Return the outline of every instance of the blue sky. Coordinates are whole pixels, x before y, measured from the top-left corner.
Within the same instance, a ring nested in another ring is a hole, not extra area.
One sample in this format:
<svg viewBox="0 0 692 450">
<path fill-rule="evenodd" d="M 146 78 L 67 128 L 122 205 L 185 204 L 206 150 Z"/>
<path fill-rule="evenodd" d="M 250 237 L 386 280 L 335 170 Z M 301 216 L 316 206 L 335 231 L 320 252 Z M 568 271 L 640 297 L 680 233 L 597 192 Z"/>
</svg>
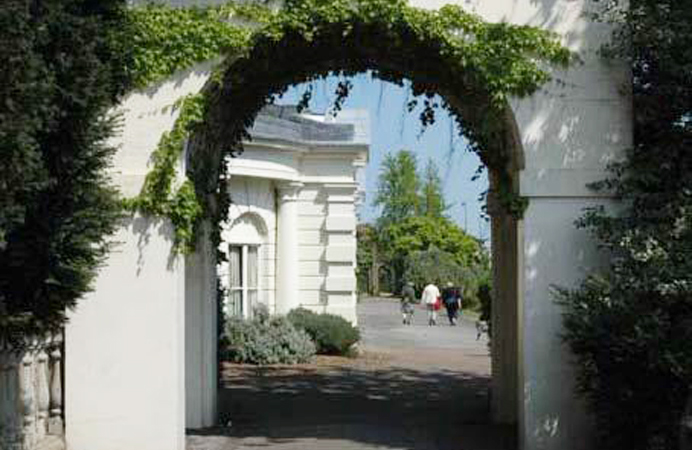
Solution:
<svg viewBox="0 0 692 450">
<path fill-rule="evenodd" d="M 408 114 L 404 105 L 410 100 L 407 87 L 400 87 L 393 84 L 371 79 L 369 75 L 364 74 L 351 78 L 353 88 L 344 105 L 345 109 L 367 109 L 370 115 L 371 143 L 369 163 L 366 169 L 366 204 L 359 214 L 365 222 L 373 222 L 380 212 L 373 205 L 381 161 L 387 152 L 396 152 L 402 149 L 412 150 L 418 158 L 418 167 L 422 170 L 430 157 L 438 165 L 446 200 L 453 205 L 448 211 L 448 216 L 463 227 L 466 223 L 469 233 L 484 239 L 489 239 L 489 225 L 481 216 L 480 194 L 488 188 L 487 175 L 485 171 L 477 181 L 470 181 L 481 161 L 474 153 L 467 150 L 465 139 L 461 137 L 451 119 L 444 110 L 438 110 L 435 123 L 423 131 L 418 117 L 421 107 Z M 339 80 L 336 76 L 313 83 L 313 93 L 310 105 L 310 111 L 321 113 L 333 103 L 335 89 Z M 288 90 L 276 103 L 281 104 L 294 104 L 298 102 L 307 85 L 297 85 Z"/>
</svg>

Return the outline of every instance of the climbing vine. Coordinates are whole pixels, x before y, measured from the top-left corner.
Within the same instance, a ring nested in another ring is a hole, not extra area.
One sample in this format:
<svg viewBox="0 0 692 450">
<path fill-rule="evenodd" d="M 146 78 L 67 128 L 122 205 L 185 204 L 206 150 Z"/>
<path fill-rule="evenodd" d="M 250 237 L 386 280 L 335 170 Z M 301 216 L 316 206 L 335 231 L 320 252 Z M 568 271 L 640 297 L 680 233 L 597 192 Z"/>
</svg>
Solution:
<svg viewBox="0 0 692 450">
<path fill-rule="evenodd" d="M 130 16 L 133 27 L 132 46 L 133 58 L 131 80 L 135 88 L 144 88 L 154 83 L 164 80 L 179 70 L 190 68 L 197 63 L 218 58 L 225 53 L 241 53 L 249 47 L 252 30 L 247 24 L 267 22 L 273 13 L 270 9 L 257 4 L 245 4 L 241 5 L 231 3 L 213 7 L 174 8 L 163 5 L 151 4 L 130 9 Z"/>
<path fill-rule="evenodd" d="M 173 187 L 176 176 L 176 168 L 187 140 L 196 126 L 203 122 L 206 103 L 204 94 L 192 94 L 180 99 L 172 106 L 180 112 L 171 131 L 163 133 L 155 150 L 152 155 L 153 167 L 145 177 L 144 184 L 139 195 L 131 199 L 125 199 L 124 204 L 125 208 L 132 211 L 138 211 L 155 216 L 164 216 L 170 218 L 175 228 L 174 248 L 184 251 L 193 249 L 194 237 L 194 227 L 202 213 L 202 208 L 196 197 L 192 183 L 188 180 L 184 181 L 174 193 Z"/>
<path fill-rule="evenodd" d="M 448 110 L 484 162 L 501 167 L 505 143 L 503 119 L 509 97 L 529 95 L 550 79 L 547 65 L 568 65 L 572 57 L 552 33 L 532 27 L 506 24 L 491 24 L 457 6 L 448 5 L 436 11 L 410 7 L 404 0 L 290 0 L 279 9 L 253 4 L 184 8 L 149 6 L 132 9 L 134 62 L 131 75 L 135 86 L 142 88 L 202 61 L 219 61 L 211 78 L 201 93 L 183 98 L 177 105 L 180 112 L 173 129 L 163 135 L 153 156 L 153 165 L 138 196 L 126 202 L 131 209 L 170 218 L 176 226 L 176 249 L 191 249 L 195 225 L 204 216 L 219 220 L 226 213 L 218 186 L 209 186 L 210 175 L 216 180 L 225 178 L 222 168 L 211 168 L 226 154 L 241 150 L 247 131 L 261 107 L 285 91 L 288 86 L 333 75 L 349 76 L 371 69 L 373 77 L 401 85 L 406 77 L 410 79 L 413 97 L 423 97 L 426 108 L 420 118 L 423 126 L 433 123 L 435 110 L 439 107 Z M 173 191 L 177 163 L 188 141 L 197 130 L 204 136 L 202 148 L 217 147 L 224 149 L 220 153 L 210 152 L 218 160 L 192 164 L 188 174 L 192 179 Z M 512 213 L 521 214 L 523 202 L 509 188 L 509 174 L 501 185 L 502 197 Z M 343 81 L 337 93 L 337 108 L 353 86 Z M 211 194 L 217 195 L 216 209 L 200 199 Z M 427 100 L 439 92 L 444 99 L 441 106 Z M 308 106 L 311 94 L 307 91 L 300 106 Z"/>
</svg>

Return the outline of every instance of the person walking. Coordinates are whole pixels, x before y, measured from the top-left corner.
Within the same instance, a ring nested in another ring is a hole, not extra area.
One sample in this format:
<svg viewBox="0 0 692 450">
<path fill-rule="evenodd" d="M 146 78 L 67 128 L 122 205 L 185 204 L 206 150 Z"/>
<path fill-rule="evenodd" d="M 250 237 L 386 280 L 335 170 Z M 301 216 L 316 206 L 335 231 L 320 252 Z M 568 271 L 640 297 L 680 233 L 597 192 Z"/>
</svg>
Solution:
<svg viewBox="0 0 692 450">
<path fill-rule="evenodd" d="M 416 297 L 414 287 L 414 283 L 410 281 L 405 284 L 402 290 L 401 297 L 401 311 L 403 318 L 403 324 L 407 325 L 411 325 L 411 320 L 414 313 L 414 303 L 416 303 Z"/>
<path fill-rule="evenodd" d="M 439 308 L 439 304 L 440 292 L 436 285 L 431 283 L 424 288 L 421 300 L 421 303 L 424 304 L 428 312 L 428 322 L 430 326 L 436 325 L 437 312 L 437 308 Z"/>
<path fill-rule="evenodd" d="M 446 310 L 450 326 L 456 326 L 458 314 L 461 307 L 461 298 L 460 289 L 454 287 L 453 282 L 447 282 L 442 294 L 442 300 Z"/>
</svg>

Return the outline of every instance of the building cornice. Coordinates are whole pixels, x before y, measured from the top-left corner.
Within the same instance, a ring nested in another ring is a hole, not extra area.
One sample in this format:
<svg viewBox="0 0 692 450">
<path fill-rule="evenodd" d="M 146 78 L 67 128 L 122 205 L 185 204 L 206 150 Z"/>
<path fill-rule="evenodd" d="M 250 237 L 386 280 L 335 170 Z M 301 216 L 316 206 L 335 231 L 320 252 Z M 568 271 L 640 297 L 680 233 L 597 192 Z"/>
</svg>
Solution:
<svg viewBox="0 0 692 450">
<path fill-rule="evenodd" d="M 308 141 L 277 139 L 273 139 L 258 137 L 253 137 L 253 141 L 243 141 L 243 147 L 247 149 L 253 148 L 296 153 L 300 153 L 305 155 L 309 154 L 312 156 L 332 156 L 340 154 L 349 155 L 357 153 L 368 152 L 370 145 L 363 143 L 350 143 L 322 141 Z"/>
</svg>

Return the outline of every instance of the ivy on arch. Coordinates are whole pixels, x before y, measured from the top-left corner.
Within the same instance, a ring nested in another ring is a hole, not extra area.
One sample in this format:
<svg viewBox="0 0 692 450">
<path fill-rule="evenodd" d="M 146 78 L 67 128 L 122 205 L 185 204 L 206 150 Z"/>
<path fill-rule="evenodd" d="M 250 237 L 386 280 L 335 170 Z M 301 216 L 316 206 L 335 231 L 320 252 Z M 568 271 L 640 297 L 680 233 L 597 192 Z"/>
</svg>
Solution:
<svg viewBox="0 0 692 450">
<path fill-rule="evenodd" d="M 449 112 L 483 162 L 498 173 L 498 197 L 509 212 L 520 216 L 525 205 L 513 188 L 510 150 L 516 135 L 508 99 L 530 95 L 550 79 L 549 65 L 567 66 L 573 57 L 552 33 L 532 27 L 488 22 L 458 6 L 448 5 L 436 11 L 410 7 L 405 0 L 289 0 L 281 8 L 232 4 L 203 8 L 169 8 L 161 5 L 132 9 L 135 55 L 134 78 L 140 88 L 199 62 L 223 56 L 202 91 L 175 102 L 181 112 L 171 132 L 164 133 L 153 156 L 154 165 L 146 178 L 140 195 L 125 202 L 130 209 L 171 218 L 176 230 L 175 248 L 185 251 L 194 247 L 195 227 L 203 217 L 218 221 L 227 213 L 225 156 L 239 153 L 258 112 L 290 86 L 338 74 L 345 77 L 370 70 L 375 78 L 401 85 L 408 78 L 415 98 L 429 99 L 437 93 L 444 99 L 441 106 Z M 189 180 L 173 190 L 176 163 L 187 141 L 192 154 L 188 174 Z M 432 107 L 426 105 L 423 126 L 431 119 Z M 349 93 L 344 84 L 339 99 Z"/>
</svg>

